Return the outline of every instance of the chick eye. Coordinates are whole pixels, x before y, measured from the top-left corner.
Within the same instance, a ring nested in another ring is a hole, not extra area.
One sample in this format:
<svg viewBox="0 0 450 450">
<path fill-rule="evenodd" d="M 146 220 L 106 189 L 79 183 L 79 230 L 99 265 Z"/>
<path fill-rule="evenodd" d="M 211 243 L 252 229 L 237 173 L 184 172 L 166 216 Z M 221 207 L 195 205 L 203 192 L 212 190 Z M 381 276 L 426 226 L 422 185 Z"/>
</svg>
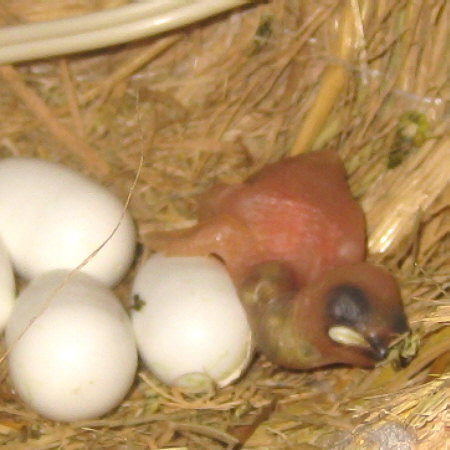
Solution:
<svg viewBox="0 0 450 450">
<path fill-rule="evenodd" d="M 353 325 L 358 323 L 369 313 L 370 307 L 370 302 L 363 290 L 356 286 L 350 285 L 340 285 L 331 290 L 328 295 L 329 302 L 328 303 L 329 312 L 332 318 L 338 323 Z"/>
</svg>

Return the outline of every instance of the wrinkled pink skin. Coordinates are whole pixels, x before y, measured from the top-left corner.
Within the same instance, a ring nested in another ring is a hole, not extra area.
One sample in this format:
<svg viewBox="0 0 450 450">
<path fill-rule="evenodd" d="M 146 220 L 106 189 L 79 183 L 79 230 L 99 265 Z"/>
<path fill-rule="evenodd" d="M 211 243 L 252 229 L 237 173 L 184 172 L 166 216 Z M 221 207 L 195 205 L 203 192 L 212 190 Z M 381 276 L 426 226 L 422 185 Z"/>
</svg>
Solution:
<svg viewBox="0 0 450 450">
<path fill-rule="evenodd" d="M 334 151 L 322 151 L 285 159 L 267 166 L 242 184 L 214 186 L 199 199 L 199 223 L 188 230 L 154 234 L 150 239 L 150 247 L 168 255 L 184 256 L 215 255 L 223 261 L 240 292 L 258 347 L 274 362 L 290 368 L 308 368 L 334 363 L 343 363 L 365 366 L 372 366 L 377 358 L 368 351 L 335 343 L 328 337 L 327 330 L 331 325 L 327 309 L 326 293 L 335 286 L 357 282 L 371 298 L 373 319 L 363 331 L 373 335 L 387 346 L 392 338 L 406 330 L 406 320 L 397 286 L 391 276 L 382 269 L 363 262 L 365 258 L 365 225 L 363 212 L 350 193 L 342 163 Z M 279 287 L 269 300 L 245 294 L 250 279 L 251 291 L 264 279 L 258 269 L 271 262 L 279 263 L 292 280 L 288 296 L 285 287 Z M 396 326 L 400 315 L 402 326 Z M 387 286 L 384 291 L 379 283 Z M 277 327 L 270 328 L 276 321 Z M 269 319 L 276 316 L 278 321 Z"/>
<path fill-rule="evenodd" d="M 335 266 L 363 261 L 365 254 L 365 228 L 362 210 L 352 197 L 346 182 L 344 168 L 335 152 L 329 151 L 289 158 L 268 166 L 242 184 L 236 185 L 216 185 L 199 199 L 199 224 L 184 231 L 155 235 L 151 241 L 151 247 L 167 254 L 180 255 L 202 255 L 215 254 L 225 262 L 229 271 L 237 282 L 245 276 L 249 268 L 263 262 L 274 260 L 288 261 L 295 271 L 300 283 L 305 284 L 317 278 L 321 273 Z"/>
</svg>

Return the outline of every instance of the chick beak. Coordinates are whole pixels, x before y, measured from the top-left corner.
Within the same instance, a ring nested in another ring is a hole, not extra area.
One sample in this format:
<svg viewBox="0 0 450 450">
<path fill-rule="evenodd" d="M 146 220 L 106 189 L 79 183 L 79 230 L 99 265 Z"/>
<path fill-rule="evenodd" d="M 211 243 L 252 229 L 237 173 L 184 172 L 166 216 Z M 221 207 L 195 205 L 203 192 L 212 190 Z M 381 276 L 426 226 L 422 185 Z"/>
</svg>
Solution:
<svg viewBox="0 0 450 450">
<path fill-rule="evenodd" d="M 372 358 L 376 360 L 382 360 L 387 356 L 389 349 L 388 345 L 378 337 L 365 337 L 364 335 L 350 327 L 341 325 L 337 325 L 330 328 L 328 332 L 330 338 L 335 342 L 342 345 L 356 347 L 369 351 Z"/>
<path fill-rule="evenodd" d="M 387 344 L 377 337 L 369 337 L 368 336 L 367 341 L 369 344 L 371 349 L 371 353 L 374 359 L 378 361 L 385 359 L 389 351 L 389 347 Z"/>
<path fill-rule="evenodd" d="M 334 342 L 347 346 L 351 346 L 365 348 L 369 349 L 373 347 L 366 339 L 362 334 L 350 327 L 342 325 L 337 325 L 330 328 L 328 332 L 329 336 Z"/>
</svg>

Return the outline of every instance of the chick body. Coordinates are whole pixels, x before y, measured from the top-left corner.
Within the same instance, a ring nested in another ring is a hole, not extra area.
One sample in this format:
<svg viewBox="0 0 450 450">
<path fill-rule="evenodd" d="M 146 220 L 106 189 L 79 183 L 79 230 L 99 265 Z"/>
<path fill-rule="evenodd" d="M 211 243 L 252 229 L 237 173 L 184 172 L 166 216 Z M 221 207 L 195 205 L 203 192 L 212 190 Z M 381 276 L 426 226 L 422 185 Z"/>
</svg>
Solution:
<svg viewBox="0 0 450 450">
<path fill-rule="evenodd" d="M 272 361 L 285 367 L 303 369 L 337 363 L 370 366 L 386 355 L 390 340 L 409 330 L 398 288 L 393 278 L 385 270 L 365 262 L 366 241 L 364 216 L 361 208 L 351 195 L 342 163 L 335 151 L 324 151 L 288 158 L 267 166 L 240 185 L 216 185 L 199 198 L 199 221 L 197 225 L 186 230 L 156 234 L 151 237 L 151 248 L 170 255 L 185 256 L 216 255 L 225 263 L 240 293 L 258 348 Z"/>
</svg>

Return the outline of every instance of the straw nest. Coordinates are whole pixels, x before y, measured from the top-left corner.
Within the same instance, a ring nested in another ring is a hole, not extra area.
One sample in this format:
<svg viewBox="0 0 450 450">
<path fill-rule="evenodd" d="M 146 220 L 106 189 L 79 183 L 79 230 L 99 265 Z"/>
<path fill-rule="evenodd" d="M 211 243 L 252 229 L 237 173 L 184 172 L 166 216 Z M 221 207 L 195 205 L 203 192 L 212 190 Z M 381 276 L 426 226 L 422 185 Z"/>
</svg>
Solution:
<svg viewBox="0 0 450 450">
<path fill-rule="evenodd" d="M 237 182 L 266 164 L 287 155 L 327 147 L 337 147 L 348 169 L 350 185 L 367 213 L 370 257 L 383 263 L 398 277 L 414 334 L 409 346 L 421 346 L 418 354 L 406 369 L 386 361 L 371 371 L 340 367 L 305 373 L 285 372 L 259 357 L 238 383 L 216 392 L 194 396 L 162 385 L 142 368 L 132 391 L 117 411 L 99 420 L 64 425 L 44 420 L 23 406 L 12 393 L 3 363 L 0 411 L 0 444 L 10 449 L 165 448 L 194 449 L 234 448 L 259 449 L 412 449 L 445 448 L 449 444 L 450 364 L 450 303 L 449 299 L 450 203 L 450 121 L 448 101 L 450 97 L 450 4 L 444 0 L 360 1 L 273 0 L 258 2 L 194 25 L 124 45 L 77 55 L 0 67 L 0 155 L 32 155 L 61 162 L 91 175 L 125 199 L 143 158 L 143 163 L 130 207 L 139 229 L 142 244 L 150 231 L 186 227 L 195 221 L 195 197 L 214 181 Z M 0 7 L 0 23 L 4 25 L 63 17 L 121 5 L 126 1 L 51 0 L 4 0 Z M 126 304 L 131 276 L 116 289 Z"/>
</svg>

